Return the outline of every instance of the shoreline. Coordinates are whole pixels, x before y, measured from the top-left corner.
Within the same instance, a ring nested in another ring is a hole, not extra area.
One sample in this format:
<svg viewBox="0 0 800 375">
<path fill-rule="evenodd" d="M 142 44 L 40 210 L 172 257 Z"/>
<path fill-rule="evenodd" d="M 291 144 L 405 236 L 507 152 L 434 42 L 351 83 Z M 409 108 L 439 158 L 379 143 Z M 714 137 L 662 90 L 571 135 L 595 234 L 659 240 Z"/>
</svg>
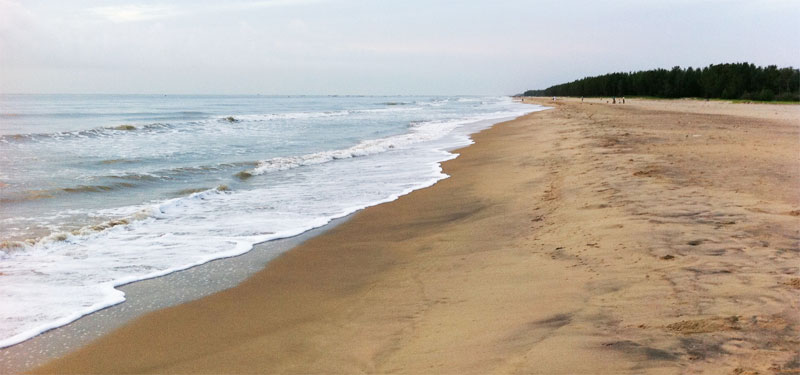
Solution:
<svg viewBox="0 0 800 375">
<path fill-rule="evenodd" d="M 245 101 L 230 99 L 210 112 L 185 111 L 161 125 L 138 123 L 121 131 L 111 126 L 114 117 L 91 119 L 82 127 L 65 116 L 62 123 L 45 121 L 29 129 L 9 138 L 11 154 L 9 179 L 29 182 L 13 185 L 2 196 L 11 200 L 3 218 L 7 249 L 3 253 L 4 297 L 13 302 L 3 312 L 1 348 L 10 346 L 124 300 L 124 295 L 114 287 L 134 281 L 160 276 L 216 259 L 248 252 L 255 243 L 295 235 L 370 205 L 381 203 L 444 178 L 437 163 L 453 156 L 444 149 L 466 145 L 470 140 L 458 130 L 478 120 L 517 116 L 531 109 L 506 97 L 450 98 L 420 97 L 403 102 L 402 108 L 375 97 L 340 100 L 277 99 Z M 24 155 L 41 153 L 50 141 L 55 149 L 70 148 L 70 157 L 50 160 L 28 159 Z M 188 151 L 153 167 L 147 158 L 164 151 L 155 144 Z M 87 102 L 70 101 L 70 106 L 116 108 L 112 97 L 100 95 Z M 121 142 L 142 157 L 120 158 L 101 144 Z M 10 108 L 54 104 L 59 98 L 38 97 L 9 103 Z M 202 107 L 203 99 L 164 102 L 190 108 Z M 51 191 L 52 199 L 39 200 L 39 193 L 27 194 L 26 185 L 37 191 Z M 240 113 L 240 121 L 233 125 L 220 114 Z M 54 180 L 46 178 L 51 168 L 65 172 Z M 135 109 L 144 109 L 152 100 L 135 101 Z M 183 139 L 177 143 L 166 129 L 172 129 Z M 59 168 L 78 160 L 81 168 Z M 214 147 L 204 147 L 217 136 L 221 137 Z M 85 179 L 88 185 L 77 186 L 75 181 Z M 242 180 L 248 174 L 265 176 Z M 221 120 L 237 130 L 219 125 Z M 241 137 L 242 130 L 253 137 Z M 196 115 L 198 122 L 186 120 Z M 221 155 L 212 153 L 220 146 Z"/>
<path fill-rule="evenodd" d="M 684 102 L 663 103 L 633 100 L 622 106 L 525 98 L 527 102 L 557 107 L 498 124 L 473 136 L 475 144 L 458 150 L 459 157 L 441 164 L 449 178 L 390 202 L 361 210 L 348 221 L 282 254 L 238 286 L 195 301 L 150 313 L 68 355 L 35 369 L 34 373 L 184 372 L 375 373 L 393 372 L 650 373 L 700 373 L 793 372 L 799 365 L 798 352 L 800 272 L 797 267 L 800 191 L 798 106 L 775 109 L 771 115 L 747 104 L 715 104 L 695 108 Z"/>
<path fill-rule="evenodd" d="M 358 209 L 342 217 L 334 218 L 328 223 L 296 235 L 257 243 L 245 253 L 219 258 L 162 275 L 134 281 L 114 287 L 125 294 L 125 300 L 84 315 L 69 323 L 45 331 L 21 342 L 0 349 L 0 373 L 16 373 L 29 370 L 73 351 L 147 313 L 186 303 L 234 287 L 264 268 L 268 262 L 311 238 L 325 233 L 367 208 L 393 201 L 403 196 L 428 187 L 428 185 L 409 191 L 405 191 Z M 514 117 L 488 120 L 480 120 L 466 124 L 454 134 L 463 135 L 472 143 L 471 135 Z M 458 146 L 445 149 L 454 158 L 459 155 L 453 151 L 463 147 Z M 436 180 L 433 184 L 449 177 L 445 175 L 442 179 Z M 439 162 L 435 168 L 439 169 L 443 162 Z"/>
<path fill-rule="evenodd" d="M 329 223 L 294 236 L 258 243 L 248 252 L 234 256 L 215 259 L 199 265 L 160 276 L 131 282 L 114 288 L 125 293 L 125 301 L 85 315 L 65 325 L 48 330 L 22 342 L 0 349 L 0 373 L 19 373 L 29 370 L 73 351 L 147 313 L 192 301 L 235 286 L 262 269 L 270 261 L 284 252 L 311 238 L 322 234 L 351 218 L 355 213 L 334 219 Z"/>
</svg>

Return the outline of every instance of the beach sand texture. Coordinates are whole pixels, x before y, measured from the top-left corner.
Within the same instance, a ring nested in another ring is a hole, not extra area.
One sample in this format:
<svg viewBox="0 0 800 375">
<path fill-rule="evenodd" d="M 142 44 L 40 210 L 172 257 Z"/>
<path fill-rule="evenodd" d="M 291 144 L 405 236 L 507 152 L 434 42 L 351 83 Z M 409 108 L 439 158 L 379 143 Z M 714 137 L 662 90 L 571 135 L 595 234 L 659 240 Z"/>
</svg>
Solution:
<svg viewBox="0 0 800 375">
<path fill-rule="evenodd" d="M 800 373 L 800 106 L 740 104 L 686 100 L 628 100 L 624 106 L 598 101 L 525 99 L 556 108 L 503 123 L 473 136 L 477 143 L 459 151 L 462 156 L 443 165 L 450 178 L 386 204 L 368 208 L 326 234 L 314 238 L 274 260 L 265 269 L 237 287 L 189 303 L 151 313 L 73 353 L 33 371 L 39 373 L 540 373 L 544 374 L 653 373 L 761 374 Z"/>
</svg>

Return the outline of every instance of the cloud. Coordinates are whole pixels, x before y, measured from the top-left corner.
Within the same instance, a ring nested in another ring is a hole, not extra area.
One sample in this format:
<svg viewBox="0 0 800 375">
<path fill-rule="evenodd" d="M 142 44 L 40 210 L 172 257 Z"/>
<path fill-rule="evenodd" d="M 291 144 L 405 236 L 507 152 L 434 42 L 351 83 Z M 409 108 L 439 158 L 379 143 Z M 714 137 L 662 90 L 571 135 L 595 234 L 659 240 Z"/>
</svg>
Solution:
<svg viewBox="0 0 800 375">
<path fill-rule="evenodd" d="M 240 9 L 243 8 L 261 8 L 272 7 L 291 6 L 300 5 L 315 4 L 325 2 L 325 0 L 262 0 L 264 1 L 246 2 L 234 3 L 227 5 L 222 5 L 218 8 Z"/>
<path fill-rule="evenodd" d="M 532 6 L 525 0 L 510 0 L 489 5 L 479 0 L 459 2 L 460 6 L 422 0 L 382 2 L 347 0 L 92 0 L 68 1 L 0 0 L 0 92 L 193 92 L 198 93 L 269 90 L 273 92 L 335 92 L 345 88 L 351 91 L 380 92 L 416 87 L 419 92 L 511 92 L 532 87 L 542 87 L 588 75 L 678 65 L 700 66 L 727 61 L 751 61 L 757 64 L 798 65 L 796 47 L 800 41 L 796 23 L 800 8 L 790 6 L 798 0 L 765 0 L 751 3 L 744 0 L 675 0 L 543 3 Z"/>
<path fill-rule="evenodd" d="M 88 11 L 92 14 L 113 22 L 131 22 L 146 21 L 168 17 L 184 15 L 193 13 L 235 11 L 264 8 L 297 6 L 322 3 L 327 0 L 262 0 L 264 1 L 242 2 L 233 2 L 218 4 L 194 4 L 190 6 L 179 8 L 173 6 L 163 5 L 135 5 L 106 6 L 89 8 Z"/>
<path fill-rule="evenodd" d="M 166 6 L 138 5 L 123 5 L 121 6 L 107 6 L 91 8 L 88 10 L 92 13 L 113 22 L 131 22 L 151 20 L 165 17 L 173 15 L 173 8 Z"/>
</svg>

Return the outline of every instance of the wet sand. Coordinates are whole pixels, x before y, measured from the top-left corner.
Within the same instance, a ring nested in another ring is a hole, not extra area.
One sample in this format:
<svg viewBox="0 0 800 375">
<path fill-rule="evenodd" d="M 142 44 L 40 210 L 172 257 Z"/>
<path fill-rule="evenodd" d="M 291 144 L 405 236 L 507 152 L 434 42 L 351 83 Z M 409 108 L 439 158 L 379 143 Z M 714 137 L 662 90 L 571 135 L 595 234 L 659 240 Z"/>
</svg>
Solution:
<svg viewBox="0 0 800 375">
<path fill-rule="evenodd" d="M 800 106 L 736 104 L 721 102 L 628 100 L 624 106 L 597 101 L 526 99 L 556 108 L 500 124 L 473 137 L 477 143 L 460 151 L 462 156 L 443 165 L 450 178 L 391 202 L 363 210 L 348 221 L 271 261 L 265 269 L 236 287 L 205 298 L 145 315 L 74 353 L 36 369 L 35 373 L 518 373 L 700 373 L 717 374 L 792 373 L 800 371 L 800 147 Z"/>
<path fill-rule="evenodd" d="M 0 374 L 20 373 L 67 354 L 147 313 L 195 300 L 235 286 L 261 270 L 274 258 L 313 237 L 322 234 L 350 218 L 349 214 L 347 217 L 336 219 L 324 226 L 306 232 L 297 236 L 256 244 L 252 250 L 239 256 L 217 259 L 201 265 L 155 278 L 143 280 L 124 285 L 117 288 L 125 293 L 125 302 L 98 311 L 85 316 L 69 324 L 45 332 L 19 344 L 0 349 Z"/>
</svg>

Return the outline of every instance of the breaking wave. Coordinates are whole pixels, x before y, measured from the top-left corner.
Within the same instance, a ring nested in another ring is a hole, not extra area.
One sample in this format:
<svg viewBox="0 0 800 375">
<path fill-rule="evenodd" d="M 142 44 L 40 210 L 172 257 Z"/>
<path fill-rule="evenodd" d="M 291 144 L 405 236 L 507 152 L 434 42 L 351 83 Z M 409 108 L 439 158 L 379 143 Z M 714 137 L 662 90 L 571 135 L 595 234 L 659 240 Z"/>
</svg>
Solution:
<svg viewBox="0 0 800 375">
<path fill-rule="evenodd" d="M 276 171 L 280 171 L 304 166 L 320 164 L 336 160 L 353 158 L 377 154 L 396 149 L 406 148 L 415 144 L 436 139 L 448 134 L 454 129 L 464 124 L 484 120 L 488 120 L 510 116 L 508 112 L 500 112 L 481 116 L 448 121 L 430 121 L 411 124 L 409 132 L 404 134 L 363 141 L 354 146 L 343 149 L 326 151 L 297 156 L 277 157 L 260 161 L 256 168 L 238 172 L 235 176 L 244 179 Z"/>
</svg>

